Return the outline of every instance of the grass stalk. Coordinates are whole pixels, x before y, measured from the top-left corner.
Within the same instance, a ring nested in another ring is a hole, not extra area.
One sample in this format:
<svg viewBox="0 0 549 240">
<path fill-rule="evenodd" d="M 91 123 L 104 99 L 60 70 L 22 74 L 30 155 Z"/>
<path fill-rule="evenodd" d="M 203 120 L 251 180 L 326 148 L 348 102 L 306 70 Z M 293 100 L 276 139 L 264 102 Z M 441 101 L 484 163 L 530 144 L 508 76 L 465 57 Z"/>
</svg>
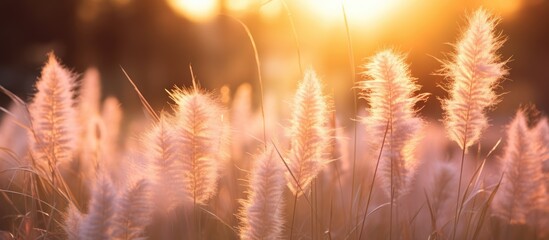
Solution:
<svg viewBox="0 0 549 240">
<path fill-rule="evenodd" d="M 297 191 L 294 195 L 293 205 L 292 216 L 290 224 L 290 232 L 289 239 L 292 240 L 293 234 L 293 230 L 295 219 L 296 211 L 296 207 L 298 198 L 298 194 Z"/>
<path fill-rule="evenodd" d="M 377 173 L 379 165 L 385 142 L 387 133 L 389 129 L 389 123 L 388 121 L 383 138 L 381 147 L 379 152 L 374 171 L 368 194 L 367 201 L 364 214 L 362 221 L 359 236 L 359 240 L 360 238 L 361 240 L 363 231 L 366 218 L 368 214 L 368 210 L 371 199 Z"/>
<path fill-rule="evenodd" d="M 458 181 L 458 187 L 456 205 L 455 218 L 453 231 L 452 236 L 452 240 L 456 239 L 455 238 L 456 233 L 459 220 L 459 216 L 461 212 L 460 198 L 461 190 L 461 184 L 463 175 L 463 171 L 465 156 L 466 150 L 468 123 L 466 123 L 465 128 L 465 132 L 464 136 L 462 152 L 461 156 L 460 171 Z M 466 119 L 470 118 L 469 117 L 469 111 L 467 111 L 467 114 Z"/>
<path fill-rule="evenodd" d="M 357 121 L 353 121 L 353 156 L 352 171 L 351 188 L 349 214 L 349 224 L 347 224 L 349 227 L 353 225 L 352 217 L 353 205 L 355 180 L 356 176 L 356 163 L 357 141 Z M 344 2 L 341 3 L 341 8 L 343 16 L 348 46 L 348 53 L 349 63 L 351 67 L 351 80 L 352 86 L 356 85 L 355 84 L 355 66 L 354 53 L 350 34 L 350 30 L 348 22 L 348 19 L 345 7 Z M 356 88 L 353 87 L 353 111 L 353 115 L 356 119 L 357 115 L 357 95 Z"/>
</svg>

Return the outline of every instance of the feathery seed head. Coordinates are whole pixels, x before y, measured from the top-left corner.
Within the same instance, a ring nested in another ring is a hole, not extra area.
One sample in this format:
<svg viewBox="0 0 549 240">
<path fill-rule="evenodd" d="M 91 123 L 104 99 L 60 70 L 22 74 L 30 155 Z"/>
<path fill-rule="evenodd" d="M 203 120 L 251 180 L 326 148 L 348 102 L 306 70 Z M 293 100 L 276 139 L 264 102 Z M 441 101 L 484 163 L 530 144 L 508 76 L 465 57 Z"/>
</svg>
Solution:
<svg viewBox="0 0 549 240">
<path fill-rule="evenodd" d="M 145 179 L 143 179 L 129 183 L 126 187 L 124 193 L 117 198 L 115 209 L 116 209 L 116 214 L 113 220 L 113 229 L 112 234 L 115 239 L 142 239 L 145 232 L 145 228 L 150 224 L 152 210 L 151 201 L 151 193 L 152 187 L 149 181 Z"/>
<path fill-rule="evenodd" d="M 223 110 L 219 103 L 213 99 L 210 95 L 203 93 L 195 87 L 192 90 L 176 89 L 170 93 L 171 98 L 175 101 L 175 143 L 178 150 L 177 157 L 182 164 L 184 184 L 188 192 L 191 199 L 198 204 L 205 204 L 208 199 L 215 194 L 219 172 L 220 161 L 226 156 L 224 126 L 225 122 Z"/>
<path fill-rule="evenodd" d="M 79 109 L 81 116 L 81 121 L 85 121 L 84 117 L 92 115 L 97 115 L 99 112 L 99 108 L 101 96 L 101 83 L 99 73 L 96 68 L 89 68 L 85 72 L 80 85 L 79 94 Z"/>
<path fill-rule="evenodd" d="M 507 72 L 505 64 L 496 53 L 503 44 L 503 40 L 496 34 L 494 29 L 497 23 L 496 19 L 483 9 L 479 9 L 468 18 L 468 25 L 457 44 L 451 61 L 444 63 L 443 74 L 452 81 L 448 85 L 449 99 L 443 100 L 442 105 L 445 112 L 444 122 L 450 138 L 458 143 L 463 150 L 478 141 L 483 131 L 489 124 L 484 110 L 498 103 L 498 97 L 494 91 L 495 87 Z"/>
<path fill-rule="evenodd" d="M 396 194 L 400 196 L 405 189 L 417 164 L 413 152 L 416 148 L 412 145 L 417 143 L 420 138 L 423 125 L 422 119 L 416 116 L 415 104 L 427 98 L 428 94 L 416 94 L 420 87 L 411 76 L 403 55 L 399 54 L 392 50 L 385 50 L 376 54 L 365 66 L 365 80 L 358 83 L 358 87 L 362 92 L 362 96 L 370 106 L 368 116 L 362 120 L 371 135 L 371 143 L 376 149 L 380 149 L 385 135 L 385 141 L 380 161 L 380 179 L 389 196 L 394 188 Z"/>
<path fill-rule="evenodd" d="M 326 151 L 330 145 L 329 122 L 329 109 L 327 101 L 322 91 L 321 83 L 312 69 L 308 69 L 305 73 L 304 79 L 299 86 L 293 101 L 293 108 L 291 120 L 290 136 L 291 146 L 289 157 L 289 167 L 292 173 L 297 180 L 297 184 L 289 172 L 287 173 L 288 185 L 293 192 L 299 195 L 306 190 L 310 183 L 322 169 L 328 161 Z"/>
<path fill-rule="evenodd" d="M 29 106 L 30 115 L 32 120 L 33 132 L 30 137 L 33 157 L 37 160 L 37 164 L 46 169 L 48 165 L 53 168 L 58 164 L 71 161 L 73 156 L 73 152 L 76 147 L 75 143 L 78 137 L 74 97 L 75 79 L 72 73 L 60 65 L 52 52 L 48 57 L 48 61 L 42 70 L 41 75 L 36 84 L 37 91 L 32 101 Z"/>
<path fill-rule="evenodd" d="M 507 130 L 507 145 L 504 151 L 503 159 L 504 169 L 504 176 L 500 188 L 496 194 L 493 204 L 494 214 L 508 220 L 513 224 L 522 224 L 526 223 L 527 215 L 533 210 L 539 208 L 543 202 L 544 190 L 542 179 L 541 161 L 543 160 L 537 152 L 532 143 L 533 139 L 527 125 L 527 119 L 523 110 L 519 110 Z"/>
<path fill-rule="evenodd" d="M 66 239 L 78 239 L 79 234 L 80 222 L 82 221 L 83 215 L 78 209 L 72 202 L 69 202 L 69 204 L 64 217 L 63 229 L 68 238 Z"/>
<path fill-rule="evenodd" d="M 177 152 L 173 127 L 172 117 L 163 111 L 160 115 L 159 122 L 154 125 L 149 132 L 146 133 L 144 140 L 145 146 L 147 147 L 145 155 L 151 166 L 150 178 L 154 187 L 154 201 L 157 206 L 164 206 L 161 208 L 169 211 L 179 203 L 182 199 L 186 200 L 185 193 L 182 189 L 183 182 L 180 164 L 177 160 Z"/>
<path fill-rule="evenodd" d="M 89 203 L 87 215 L 80 221 L 79 239 L 89 240 L 102 239 L 112 239 L 112 231 L 113 219 L 115 215 L 115 210 L 116 190 L 109 177 L 104 173 L 100 173 L 92 189 L 90 202 Z"/>
<path fill-rule="evenodd" d="M 256 160 L 249 182 L 249 189 L 247 192 L 248 196 L 246 200 L 241 201 L 243 206 L 239 213 L 239 217 L 241 221 L 240 233 L 241 239 L 280 239 L 283 228 L 283 214 L 284 208 L 283 195 L 286 184 L 284 175 L 285 169 L 282 164 L 272 145 L 269 145 L 265 151 Z"/>
</svg>

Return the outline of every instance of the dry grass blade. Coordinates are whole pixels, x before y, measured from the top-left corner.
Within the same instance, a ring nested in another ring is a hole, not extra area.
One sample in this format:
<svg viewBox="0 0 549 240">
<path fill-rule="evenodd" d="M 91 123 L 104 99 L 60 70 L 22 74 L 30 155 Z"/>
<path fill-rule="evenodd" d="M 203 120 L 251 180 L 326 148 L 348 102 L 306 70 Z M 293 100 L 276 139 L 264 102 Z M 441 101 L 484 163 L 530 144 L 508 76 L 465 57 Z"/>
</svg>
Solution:
<svg viewBox="0 0 549 240">
<path fill-rule="evenodd" d="M 481 212 L 480 217 L 478 222 L 472 239 L 475 240 L 479 235 L 483 225 L 485 217 L 486 217 L 491 204 L 494 199 L 495 196 L 498 191 L 503 179 L 504 175 L 505 174 L 502 174 L 497 185 L 496 185 L 494 189 L 490 195 Z"/>
<path fill-rule="evenodd" d="M 359 239 L 361 239 L 365 222 L 366 221 L 366 217 L 368 214 L 368 210 L 372 195 L 374 188 L 375 181 L 377 174 L 383 150 L 384 145 L 385 147 L 385 142 L 387 134 L 389 130 L 389 122 L 387 122 L 385 131 L 380 149 L 374 170 L 374 173 L 372 177 L 372 182 L 370 186 L 366 205 L 365 209 L 365 213 L 362 222 L 359 237 Z"/>
<path fill-rule="evenodd" d="M 234 17 L 228 15 L 224 15 L 234 20 L 237 22 L 242 26 L 246 33 L 250 41 L 250 43 L 253 49 L 254 55 L 254 60 L 255 60 L 258 77 L 258 81 L 260 88 L 260 103 L 262 116 L 263 130 L 263 139 L 265 150 L 267 147 L 267 139 L 265 118 L 264 99 L 264 93 L 263 84 L 260 65 L 258 52 L 257 49 L 254 38 L 246 24 L 240 20 Z"/>
<path fill-rule="evenodd" d="M 19 104 L 26 106 L 27 104 L 20 98 L 17 95 L 0 85 L 0 91 L 5 94 L 13 101 Z"/>
<path fill-rule="evenodd" d="M 346 37 L 348 49 L 348 54 L 349 62 L 351 70 L 351 81 L 353 87 L 355 84 L 356 73 L 355 70 L 355 61 L 353 48 L 347 14 L 345 9 L 345 5 L 343 1 L 341 3 L 341 8 L 343 16 L 346 33 Z M 353 121 L 353 159 L 352 168 L 351 191 L 351 199 L 349 211 L 349 221 L 352 225 L 352 212 L 354 203 L 353 200 L 355 180 L 356 175 L 357 141 L 357 121 Z M 357 93 L 356 88 L 353 88 L 353 117 L 356 118 L 358 117 L 357 110 Z"/>
<path fill-rule="evenodd" d="M 159 119 L 158 115 L 156 113 L 152 107 L 150 105 L 146 99 L 141 93 L 137 86 L 136 85 L 121 65 L 120 67 L 121 69 L 128 80 L 131 84 L 138 95 L 139 98 L 143 106 L 149 115 L 154 121 L 158 121 Z"/>
</svg>

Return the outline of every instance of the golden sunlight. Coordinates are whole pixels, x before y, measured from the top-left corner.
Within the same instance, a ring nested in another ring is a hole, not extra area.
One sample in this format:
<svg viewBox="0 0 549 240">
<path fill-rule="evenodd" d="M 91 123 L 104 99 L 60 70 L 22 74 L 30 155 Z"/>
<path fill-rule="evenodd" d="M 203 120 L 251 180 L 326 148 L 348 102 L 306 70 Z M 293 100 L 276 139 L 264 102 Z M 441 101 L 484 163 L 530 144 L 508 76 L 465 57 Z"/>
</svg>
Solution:
<svg viewBox="0 0 549 240">
<path fill-rule="evenodd" d="M 215 0 L 168 0 L 169 5 L 177 12 L 191 20 L 196 21 L 205 21 L 210 19 L 216 16 L 218 12 L 219 8 L 219 1 Z"/>
<path fill-rule="evenodd" d="M 522 0 L 484 0 L 483 5 L 489 9 L 496 11 L 500 14 L 506 16 L 512 15 L 517 11 L 519 10 L 522 4 Z"/>
<path fill-rule="evenodd" d="M 344 0 L 340 1 L 334 0 L 307 0 L 303 2 L 303 7 L 311 10 L 314 14 L 318 14 L 319 19 L 323 19 L 332 21 L 336 19 L 341 19 L 341 3 L 345 5 L 346 12 L 349 20 L 360 22 L 378 19 L 390 12 L 391 8 L 395 7 L 400 0 Z"/>
</svg>

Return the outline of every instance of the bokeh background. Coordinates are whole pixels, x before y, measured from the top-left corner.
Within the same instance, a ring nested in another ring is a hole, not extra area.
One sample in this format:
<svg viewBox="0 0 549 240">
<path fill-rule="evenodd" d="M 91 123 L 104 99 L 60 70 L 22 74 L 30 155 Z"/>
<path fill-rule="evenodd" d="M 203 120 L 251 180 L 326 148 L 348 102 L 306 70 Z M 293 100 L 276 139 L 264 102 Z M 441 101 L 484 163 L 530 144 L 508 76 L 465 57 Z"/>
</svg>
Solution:
<svg viewBox="0 0 549 240">
<path fill-rule="evenodd" d="M 438 59 L 445 59 L 452 48 L 450 44 L 457 39 L 466 15 L 481 5 L 502 17 L 498 28 L 508 39 L 500 53 L 504 59 L 512 59 L 508 64 L 511 73 L 498 91 L 505 94 L 502 102 L 492 114 L 494 121 L 508 122 L 519 105 L 533 103 L 543 112 L 549 111 L 549 0 L 472 0 L 456 1 L 424 0 L 164 0 L 58 0 L 46 1 L 24 0 L 0 0 L 0 84 L 25 99 L 31 96 L 35 82 L 48 52 L 54 51 L 64 64 L 78 74 L 93 66 L 99 69 L 103 83 L 103 97 L 112 96 L 119 98 L 127 116 L 141 113 L 138 97 L 121 71 L 120 65 L 126 70 L 156 109 L 167 108 L 168 97 L 165 90 L 175 85 L 189 87 L 191 79 L 188 66 L 192 64 L 197 79 L 204 88 L 215 90 L 225 85 L 233 92 L 240 83 L 250 82 L 258 94 L 257 73 L 253 49 L 248 36 L 240 21 L 248 27 L 256 42 L 265 91 L 280 97 L 280 104 L 284 104 L 294 90 L 302 68 L 313 67 L 325 82 L 328 92 L 332 95 L 339 113 L 351 117 L 353 67 L 359 80 L 361 64 L 376 51 L 385 47 L 393 47 L 407 54 L 413 76 L 417 78 L 424 90 L 433 94 L 421 111 L 423 115 L 435 120 L 442 118 L 438 98 L 446 95 L 439 86 L 445 80 L 435 73 L 442 67 Z M 355 67 L 350 65 L 348 43 L 342 11 L 342 1 L 347 11 Z M 8 97 L 0 96 L 0 104 L 5 107 L 8 103 Z"/>
</svg>

